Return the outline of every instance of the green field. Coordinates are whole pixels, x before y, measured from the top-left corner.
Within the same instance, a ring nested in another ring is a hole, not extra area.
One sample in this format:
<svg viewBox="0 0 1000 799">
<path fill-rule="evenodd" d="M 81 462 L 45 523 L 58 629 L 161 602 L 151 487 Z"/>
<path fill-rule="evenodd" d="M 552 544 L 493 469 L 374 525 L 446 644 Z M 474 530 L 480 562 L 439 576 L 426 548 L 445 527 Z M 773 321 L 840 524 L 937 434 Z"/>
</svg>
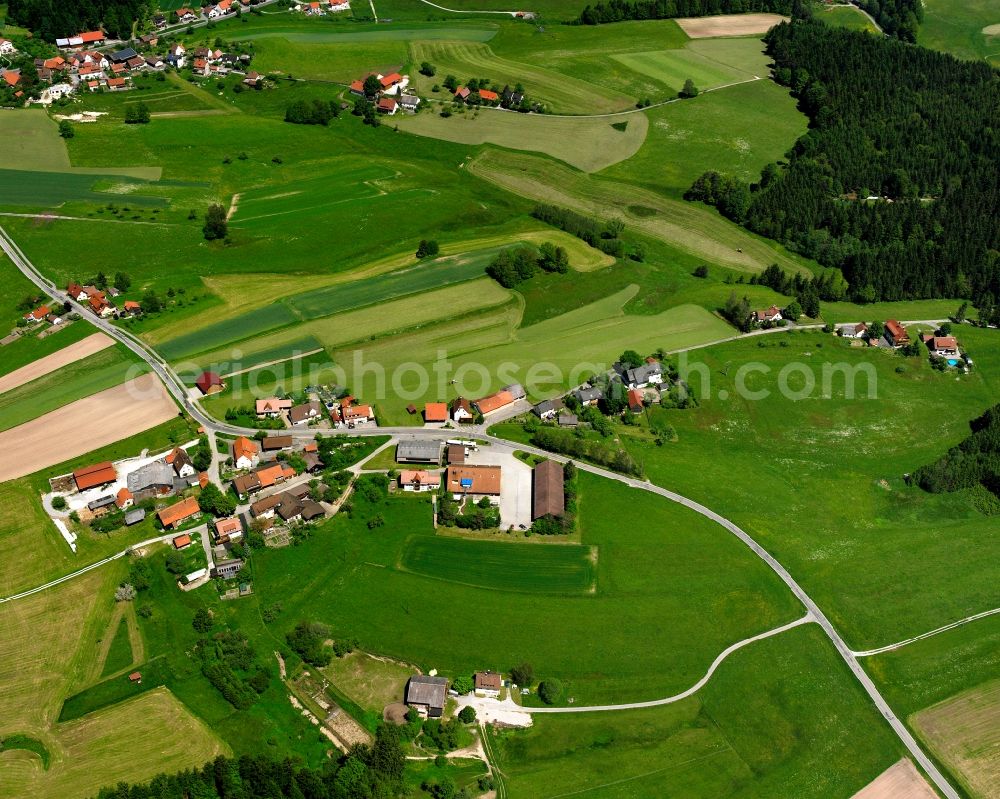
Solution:
<svg viewBox="0 0 1000 799">
<path fill-rule="evenodd" d="M 924 18 L 919 28 L 918 41 L 923 46 L 948 52 L 960 58 L 973 59 L 985 59 L 995 66 L 1000 66 L 1000 12 L 993 0 L 964 0 L 958 3 L 947 0 L 924 0 Z"/>
<path fill-rule="evenodd" d="M 119 345 L 109 348 L 29 382 L 0 394 L 0 430 L 7 430 L 77 400 L 118 385 L 148 371 L 149 367 Z"/>
<path fill-rule="evenodd" d="M 845 5 L 818 8 L 815 13 L 817 17 L 828 24 L 853 30 L 859 30 L 877 34 L 878 30 L 868 17 L 855 6 Z"/>
<path fill-rule="evenodd" d="M 330 623 L 333 636 L 357 636 L 362 649 L 457 674 L 484 667 L 505 668 L 520 660 L 531 660 L 538 674 L 559 676 L 579 702 L 649 698 L 682 690 L 698 679 L 718 652 L 738 639 L 795 618 L 801 611 L 773 575 L 723 529 L 653 495 L 627 492 L 607 481 L 582 474 L 580 481 L 580 521 L 584 546 L 598 548 L 597 566 L 583 569 L 586 550 L 578 546 L 535 542 L 525 545 L 431 538 L 429 504 L 421 497 L 393 497 L 373 508 L 356 496 L 352 520 L 338 514 L 322 530 L 296 547 L 255 554 L 255 597 L 264 606 L 279 601 L 283 610 L 273 629 L 278 636 L 302 617 Z M 524 583 L 526 572 L 516 577 L 483 573 L 468 556 L 474 546 L 508 564 L 516 557 L 539 576 L 572 566 L 576 573 L 566 585 L 577 595 L 557 595 L 497 589 Z M 429 578 L 396 568 L 400 558 L 429 551 L 437 577 Z M 460 551 L 466 567 L 461 573 L 441 558 L 445 552 Z M 365 520 L 378 511 L 386 525 L 370 531 Z M 656 645 L 633 649 L 637 629 Z M 596 594 L 580 592 L 596 568 Z M 460 579 L 472 569 L 472 581 L 490 588 L 462 584 Z M 413 550 L 420 540 L 435 542 Z"/>
<path fill-rule="evenodd" d="M 806 131 L 806 118 L 796 109 L 794 100 L 785 89 L 768 80 L 759 80 L 700 95 L 692 100 L 680 101 L 645 112 L 650 121 L 644 143 L 635 155 L 603 171 L 602 176 L 635 183 L 654 191 L 667 191 L 674 199 L 680 199 L 696 178 L 709 169 L 735 175 L 747 181 L 759 179 L 761 169 L 766 165 L 782 158 L 792 142 Z"/>
<path fill-rule="evenodd" d="M 645 115 L 637 112 L 619 117 L 605 118 L 578 118 L 515 114 L 506 112 L 483 110 L 454 115 L 443 119 L 433 106 L 420 114 L 401 118 L 399 125 L 401 130 L 465 144 L 489 143 L 508 148 L 546 153 L 586 172 L 598 171 L 633 156 L 641 147 L 646 136 L 648 121 Z M 613 123 L 626 126 L 624 130 L 613 127 Z"/>
<path fill-rule="evenodd" d="M 101 677 L 113 674 L 130 666 L 133 662 L 133 654 L 129 634 L 127 619 L 122 618 L 116 628 L 101 671 Z"/>
<path fill-rule="evenodd" d="M 534 717 L 534 726 L 528 731 L 506 731 L 492 737 L 510 796 L 598 796 L 610 799 L 658 799 L 663 796 L 708 799 L 759 796 L 831 797 L 852 795 L 901 756 L 899 745 L 818 629 L 810 625 L 755 644 L 731 656 L 697 695 L 667 707 L 609 713 Z"/>
<path fill-rule="evenodd" d="M 766 75 L 767 59 L 762 53 L 763 47 L 760 41 L 752 38 L 710 39 L 691 40 L 684 47 L 672 50 L 656 49 L 651 51 L 616 54 L 612 57 L 626 67 L 653 79 L 675 91 L 679 91 L 687 79 L 692 79 L 699 90 L 704 91 Z"/>
<path fill-rule="evenodd" d="M 529 99 L 543 103 L 550 112 L 571 114 L 604 113 L 624 110 L 632 106 L 634 101 L 622 94 L 567 75 L 556 73 L 536 63 L 514 61 L 500 56 L 485 43 L 455 42 L 412 42 L 410 50 L 412 62 L 418 64 L 425 60 L 435 64 L 439 75 L 432 79 L 419 75 L 411 76 L 421 94 L 425 94 L 447 74 L 453 74 L 461 83 L 471 77 L 486 78 L 500 86 L 522 83 Z"/>
<path fill-rule="evenodd" d="M 404 547 L 400 560 L 400 569 L 419 575 L 473 587 L 511 592 L 576 595 L 594 592 L 594 562 L 596 554 L 587 547 L 574 545 L 552 546 L 469 540 L 454 538 L 421 536 L 410 539 Z"/>
</svg>

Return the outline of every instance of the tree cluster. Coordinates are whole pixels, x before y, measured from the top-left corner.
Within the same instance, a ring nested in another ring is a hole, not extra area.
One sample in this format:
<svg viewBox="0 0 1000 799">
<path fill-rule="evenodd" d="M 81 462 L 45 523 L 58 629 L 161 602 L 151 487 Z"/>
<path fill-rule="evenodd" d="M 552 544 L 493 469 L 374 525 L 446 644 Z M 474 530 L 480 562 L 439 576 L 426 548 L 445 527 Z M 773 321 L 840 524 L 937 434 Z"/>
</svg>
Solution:
<svg viewBox="0 0 1000 799">
<path fill-rule="evenodd" d="M 577 21 L 580 24 L 594 25 L 631 20 L 665 19 L 681 17 L 696 17 L 723 14 L 733 14 L 753 12 L 768 12 L 786 15 L 791 14 L 792 0 L 610 0 L 585 7 Z"/>
<path fill-rule="evenodd" d="M 320 125 L 327 126 L 331 119 L 339 117 L 340 108 L 338 102 L 334 100 L 327 101 L 319 99 L 307 100 L 302 99 L 294 102 L 286 107 L 285 121 L 293 124 Z"/>
<path fill-rule="evenodd" d="M 245 710 L 252 706 L 269 685 L 271 676 L 266 665 L 256 658 L 254 650 L 245 636 L 227 629 L 199 642 L 197 648 L 203 674 L 220 693 L 237 709 Z"/>
<path fill-rule="evenodd" d="M 777 82 L 788 86 L 811 121 L 810 130 L 795 143 L 786 166 L 767 165 L 758 182 L 744 188 L 736 180 L 707 173 L 698 179 L 688 195 L 716 205 L 724 215 L 827 266 L 841 268 L 850 286 L 850 299 L 861 302 L 956 296 L 971 298 L 980 306 L 994 306 L 1000 294 L 1000 181 L 996 181 L 1000 151 L 997 73 L 985 63 L 965 61 L 896 40 L 835 28 L 811 19 L 776 26 L 765 38 Z"/>
<path fill-rule="evenodd" d="M 150 112 L 148 106 L 142 102 L 127 105 L 125 112 L 124 120 L 126 124 L 146 124 L 150 122 Z"/>
<path fill-rule="evenodd" d="M 820 310 L 820 301 L 839 301 L 844 299 L 848 288 L 840 272 L 832 269 L 825 270 L 822 274 L 807 278 L 800 273 L 790 276 L 776 264 L 772 264 L 761 273 L 750 277 L 749 283 L 753 285 L 764 285 L 779 293 L 795 297 L 801 313 L 811 318 L 819 317 Z M 785 318 L 797 316 L 797 314 L 787 313 Z"/>
<path fill-rule="evenodd" d="M 214 483 L 208 483 L 201 491 L 198 497 L 198 505 L 203 512 L 211 514 L 216 517 L 224 517 L 232 515 L 236 507 L 236 498 L 228 493 L 223 493 Z"/>
<path fill-rule="evenodd" d="M 924 12 L 921 0 L 855 0 L 855 4 L 869 13 L 887 35 L 898 38 L 909 43 L 915 42 L 918 28 L 923 19 Z"/>
<path fill-rule="evenodd" d="M 531 443 L 541 448 L 598 464 L 629 475 L 641 475 L 642 470 L 639 464 L 626 450 L 610 446 L 602 442 L 579 437 L 571 432 L 550 427 L 542 426 L 532 434 Z"/>
<path fill-rule="evenodd" d="M 589 245 L 615 257 L 624 256 L 625 248 L 620 236 L 624 229 L 624 223 L 619 219 L 614 219 L 602 224 L 596 220 L 571 210 L 548 204 L 537 204 L 531 214 L 537 219 L 560 229 L 584 241 Z"/>
<path fill-rule="evenodd" d="M 970 423 L 971 435 L 934 462 L 919 468 L 909 475 L 908 480 L 929 492 L 936 493 L 952 492 L 973 487 L 980 484 L 996 495 L 1000 495 L 1000 405 L 996 405 Z"/>
<path fill-rule="evenodd" d="M 228 234 L 228 222 L 226 209 L 221 204 L 212 204 L 207 210 L 203 227 L 203 234 L 206 240 L 212 240 L 225 239 Z"/>
<path fill-rule="evenodd" d="M 96 799 L 227 799 L 365 799 L 398 795 L 402 789 L 402 780 L 406 765 L 399 729 L 391 725 L 381 725 L 376 732 L 374 745 L 356 745 L 348 753 L 312 769 L 291 758 L 280 759 L 261 755 L 245 755 L 237 759 L 220 756 L 200 768 L 182 771 L 171 775 L 160 774 L 147 783 L 131 785 L 124 783 L 101 789 Z"/>
<path fill-rule="evenodd" d="M 330 630 L 326 625 L 316 622 L 303 621 L 299 622 L 294 629 L 285 635 L 289 645 L 305 662 L 315 666 L 324 666 L 329 664 L 332 658 L 333 652 L 331 647 L 325 643 L 330 636 Z"/>
</svg>

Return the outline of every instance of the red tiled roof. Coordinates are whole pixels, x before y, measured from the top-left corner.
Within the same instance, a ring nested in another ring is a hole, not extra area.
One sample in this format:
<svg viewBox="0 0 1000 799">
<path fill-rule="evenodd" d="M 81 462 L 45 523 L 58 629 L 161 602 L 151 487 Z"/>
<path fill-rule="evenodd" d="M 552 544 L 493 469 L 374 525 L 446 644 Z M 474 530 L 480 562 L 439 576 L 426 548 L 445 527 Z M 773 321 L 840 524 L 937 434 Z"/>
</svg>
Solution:
<svg viewBox="0 0 1000 799">
<path fill-rule="evenodd" d="M 107 483 L 114 482 L 117 478 L 117 474 L 111 462 L 102 462 L 90 466 L 84 467 L 73 472 L 73 477 L 80 491 Z"/>
<path fill-rule="evenodd" d="M 424 418 L 426 422 L 443 422 L 448 420 L 448 408 L 446 403 L 440 402 L 425 403 Z"/>
<path fill-rule="evenodd" d="M 233 533 L 242 532 L 242 526 L 240 522 L 237 518 L 226 518 L 218 520 L 215 524 L 216 533 L 220 536 L 225 535 L 229 535 Z"/>
<path fill-rule="evenodd" d="M 392 73 L 381 78 L 380 82 L 383 88 L 388 88 L 398 83 L 402 80 L 402 76 L 398 73 Z"/>
<path fill-rule="evenodd" d="M 214 387 L 224 385 L 218 374 L 209 371 L 205 371 L 196 379 L 196 386 L 204 393 L 208 393 L 209 390 Z"/>
<path fill-rule="evenodd" d="M 133 499 L 133 495 L 127 487 L 123 487 L 118 491 L 116 498 L 116 503 L 120 509 L 125 503 Z"/>
<path fill-rule="evenodd" d="M 258 451 L 257 445 L 248 438 L 241 436 L 234 441 L 233 448 L 233 454 L 234 462 L 245 456 L 252 460 Z"/>
<path fill-rule="evenodd" d="M 447 468 L 447 490 L 453 493 L 467 493 L 479 495 L 499 495 L 501 488 L 501 466 L 467 465 L 458 466 L 454 465 Z M 463 481 L 471 481 L 471 485 L 463 486 Z"/>
<path fill-rule="evenodd" d="M 176 549 L 180 549 L 191 544 L 192 540 L 190 535 L 184 534 L 174 538 L 172 542 Z"/>
<path fill-rule="evenodd" d="M 899 343 L 908 340 L 908 335 L 905 327 L 895 320 L 887 320 L 885 323 L 885 327 L 892 338 L 894 343 Z"/>
<path fill-rule="evenodd" d="M 90 32 L 86 32 L 79 34 L 79 38 L 85 43 L 92 43 L 102 41 L 106 38 L 102 31 L 92 31 Z"/>
<path fill-rule="evenodd" d="M 492 102 L 496 101 L 500 98 L 498 94 L 490 90 L 480 89 L 478 93 L 481 99 Z"/>
<path fill-rule="evenodd" d="M 481 399 L 476 402 L 480 412 L 484 415 L 493 411 L 497 410 L 514 402 L 513 396 L 509 391 L 503 390 L 489 396 Z"/>
<path fill-rule="evenodd" d="M 188 497 L 177 503 L 159 511 L 158 516 L 163 527 L 169 527 L 194 515 L 200 512 L 200 509 L 196 499 L 192 497 Z"/>
</svg>

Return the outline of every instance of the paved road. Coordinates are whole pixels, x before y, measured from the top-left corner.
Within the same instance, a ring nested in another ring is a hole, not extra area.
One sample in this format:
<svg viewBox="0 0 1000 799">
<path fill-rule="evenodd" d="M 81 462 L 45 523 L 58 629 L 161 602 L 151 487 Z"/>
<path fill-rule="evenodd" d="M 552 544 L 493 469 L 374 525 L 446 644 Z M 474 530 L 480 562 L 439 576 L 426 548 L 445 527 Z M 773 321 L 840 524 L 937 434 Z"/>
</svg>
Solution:
<svg viewBox="0 0 1000 799">
<path fill-rule="evenodd" d="M 774 571 L 814 618 L 875 705 L 912 756 L 947 799 L 960 799 L 958 794 L 918 744 L 902 722 L 897 717 L 830 620 L 781 563 L 736 524 L 700 503 L 657 485 L 584 463 L 577 463 L 580 470 L 620 482 L 630 487 L 651 492 L 684 506 L 717 523 L 739 539 Z M 206 430 L 241 435 L 252 435 L 257 431 L 219 423 L 207 415 L 189 398 L 187 388 L 169 365 L 137 338 L 107 321 L 98 318 L 72 300 L 71 304 L 82 317 L 123 344 L 148 363 L 178 401 Z M 400 433 L 421 437 L 448 438 L 457 434 L 470 437 L 477 436 L 500 448 L 517 449 L 561 461 L 568 459 L 531 446 L 512 443 L 487 434 L 482 428 L 477 426 L 459 433 L 453 430 L 414 428 L 360 428 L 340 432 L 362 436 Z M 4 230 L 0 227 L 0 247 L 11 259 L 23 274 L 56 301 L 62 303 L 67 296 L 40 274 Z M 286 430 L 292 436 L 310 438 L 316 434 L 312 431 Z"/>
</svg>

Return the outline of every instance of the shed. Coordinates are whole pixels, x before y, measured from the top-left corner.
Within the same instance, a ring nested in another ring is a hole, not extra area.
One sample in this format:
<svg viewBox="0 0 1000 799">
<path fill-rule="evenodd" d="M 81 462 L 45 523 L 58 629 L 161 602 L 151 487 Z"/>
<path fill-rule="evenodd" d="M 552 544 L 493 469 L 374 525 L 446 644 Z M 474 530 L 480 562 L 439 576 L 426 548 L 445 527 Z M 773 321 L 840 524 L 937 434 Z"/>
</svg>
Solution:
<svg viewBox="0 0 1000 799">
<path fill-rule="evenodd" d="M 561 463 L 551 460 L 546 460 L 538 464 L 533 471 L 532 520 L 548 515 L 555 516 L 562 516 L 565 510 L 564 489 L 564 470 Z"/>
</svg>

